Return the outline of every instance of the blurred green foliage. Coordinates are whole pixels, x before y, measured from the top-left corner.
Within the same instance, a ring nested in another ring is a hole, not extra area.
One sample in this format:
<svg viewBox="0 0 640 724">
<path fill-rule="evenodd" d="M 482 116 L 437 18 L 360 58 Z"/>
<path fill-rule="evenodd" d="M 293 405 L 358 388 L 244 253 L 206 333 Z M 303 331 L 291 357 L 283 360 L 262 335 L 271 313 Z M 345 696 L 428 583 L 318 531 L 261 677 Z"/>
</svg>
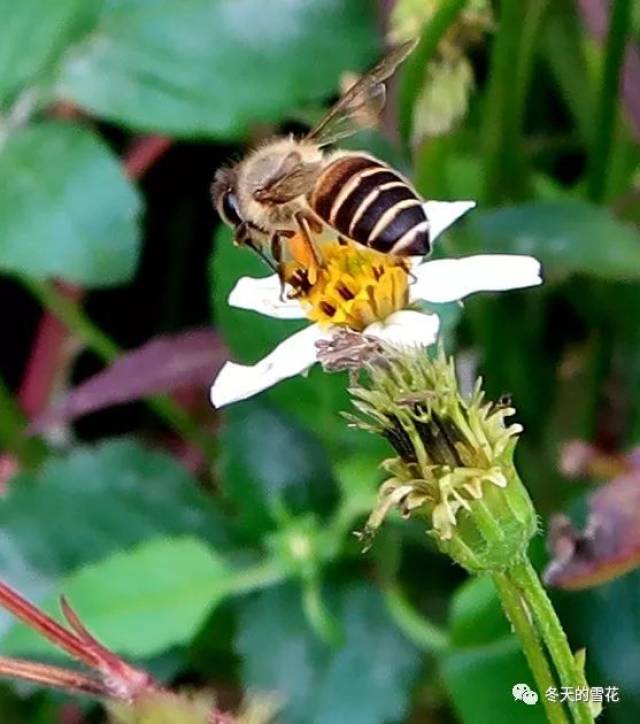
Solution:
<svg viewBox="0 0 640 724">
<path fill-rule="evenodd" d="M 17 306 L 4 308 L 0 390 L 0 451 L 19 455 L 24 469 L 12 477 L 0 502 L 0 577 L 53 611 L 57 592 L 66 593 L 90 629 L 116 650 L 170 679 L 232 692 L 233 701 L 250 691 L 276 691 L 282 700 L 281 722 L 335 723 L 543 721 L 542 709 L 513 701 L 511 686 L 533 681 L 488 580 L 469 581 L 439 558 L 418 524 L 393 519 L 365 557 L 352 535 L 373 504 L 387 448 L 382 442 L 347 428 L 339 414 L 348 407 L 345 376 L 314 371 L 220 414 L 195 408 L 196 423 L 213 441 L 215 458 L 188 473 L 163 427 L 139 414 L 96 418 L 95 425 L 49 438 L 32 456 L 22 444 L 25 420 L 10 398 L 27 361 L 34 314 L 23 291 L 36 279 L 82 284 L 98 322 L 124 342 L 143 339 L 130 328 L 162 306 L 165 322 L 141 327 L 149 334 L 199 323 L 213 324 L 239 362 L 257 361 L 298 325 L 228 307 L 227 296 L 239 276 L 266 273 L 258 259 L 230 244 L 230 235 L 202 208 L 214 167 L 270 135 L 298 128 L 301 118 L 316 118 L 338 92 L 343 71 L 361 72 L 381 54 L 392 2 L 358 0 L 0 0 L 0 289 L 19 290 Z M 558 449 L 576 435 L 617 450 L 640 442 L 640 121 L 638 68 L 618 87 L 622 47 L 638 41 L 624 13 L 639 4 L 614 0 L 616 22 L 602 42 L 591 35 L 583 13 L 607 3 L 536 0 L 504 0 L 492 3 L 434 0 L 427 14 L 415 2 L 396 0 L 403 22 L 417 10 L 422 42 L 398 77 L 384 128 L 349 141 L 351 147 L 369 148 L 410 175 L 427 198 L 477 198 L 480 208 L 438 245 L 437 256 L 489 252 L 533 254 L 544 263 L 543 288 L 445 306 L 445 342 L 484 376 L 491 395 L 510 393 L 525 429 L 518 464 L 546 525 L 550 514 L 583 496 L 558 473 Z M 635 572 L 594 590 L 557 596 L 574 650 L 586 646 L 590 684 L 621 686 L 621 703 L 607 705 L 602 720 L 624 724 L 640 717 L 640 576 Z M 7 684 L 0 689 L 0 719 L 8 724 L 60 722 L 61 697 Z M 168 161 L 142 184 L 121 160 L 141 132 L 170 137 L 177 170 Z M 494 18 L 458 50 L 463 82 L 424 86 L 448 57 L 443 47 L 478 8 Z M 3 614 L 1 654 L 58 656 Z M 52 360 L 56 387 L 87 376 L 96 363 L 63 355 Z M 196 226 L 206 225 L 207 249 L 194 261 Z M 170 237 L 168 259 L 154 267 L 161 235 Z M 454 107 L 445 124 L 425 100 Z M 194 296 L 205 300 L 196 313 L 184 304 Z"/>
</svg>

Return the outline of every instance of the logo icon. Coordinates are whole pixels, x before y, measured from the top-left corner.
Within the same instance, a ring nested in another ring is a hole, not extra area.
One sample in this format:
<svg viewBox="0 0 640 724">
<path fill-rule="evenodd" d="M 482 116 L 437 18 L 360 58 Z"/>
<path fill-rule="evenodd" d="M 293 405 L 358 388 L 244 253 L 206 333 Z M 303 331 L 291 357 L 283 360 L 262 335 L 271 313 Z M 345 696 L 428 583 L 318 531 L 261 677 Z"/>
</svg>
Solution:
<svg viewBox="0 0 640 724">
<path fill-rule="evenodd" d="M 534 691 L 525 683 L 517 683 L 512 688 L 512 693 L 514 700 L 518 701 L 519 700 L 530 706 L 535 705 L 538 701 L 538 694 Z"/>
</svg>

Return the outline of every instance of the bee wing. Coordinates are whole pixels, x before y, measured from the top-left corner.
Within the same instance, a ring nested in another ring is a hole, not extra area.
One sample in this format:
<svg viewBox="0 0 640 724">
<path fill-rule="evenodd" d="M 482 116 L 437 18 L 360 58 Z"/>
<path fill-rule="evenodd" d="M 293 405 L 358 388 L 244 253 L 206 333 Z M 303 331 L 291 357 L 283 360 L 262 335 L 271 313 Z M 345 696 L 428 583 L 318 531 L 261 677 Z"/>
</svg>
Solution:
<svg viewBox="0 0 640 724">
<path fill-rule="evenodd" d="M 384 106 L 386 98 L 384 81 L 391 76 L 397 67 L 415 48 L 417 41 L 413 40 L 400 45 L 389 53 L 375 66 L 358 80 L 340 99 L 311 131 L 305 138 L 321 146 L 328 145 L 342 138 L 351 135 L 362 128 L 364 119 L 371 117 L 372 113 L 378 114 Z"/>
<path fill-rule="evenodd" d="M 261 187 L 252 193 L 255 200 L 261 202 L 279 204 L 285 203 L 311 190 L 321 169 L 321 164 L 305 162 L 297 151 L 293 151 L 286 156 L 278 169 L 268 178 L 264 182 Z"/>
</svg>

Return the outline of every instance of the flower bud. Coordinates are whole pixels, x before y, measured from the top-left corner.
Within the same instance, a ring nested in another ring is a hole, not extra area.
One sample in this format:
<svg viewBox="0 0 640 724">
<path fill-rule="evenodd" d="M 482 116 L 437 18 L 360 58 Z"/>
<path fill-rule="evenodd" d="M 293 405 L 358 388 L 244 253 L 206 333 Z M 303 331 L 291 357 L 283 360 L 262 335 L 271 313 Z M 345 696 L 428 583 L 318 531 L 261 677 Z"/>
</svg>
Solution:
<svg viewBox="0 0 640 724">
<path fill-rule="evenodd" d="M 480 572 L 502 570 L 524 553 L 537 528 L 537 520 L 531 501 L 513 466 L 513 453 L 521 425 L 505 423 L 515 412 L 508 402 L 485 402 L 479 380 L 473 393 L 467 397 L 460 393 L 452 359 L 447 360 L 442 352 L 431 360 L 423 349 L 403 350 L 387 348 L 384 362 L 377 361 L 366 365 L 364 379 L 351 389 L 353 404 L 362 415 L 348 416 L 352 424 L 385 436 L 398 455 L 382 464 L 391 476 L 380 489 L 378 505 L 371 515 L 361 536 L 368 543 L 390 509 L 396 505 L 405 516 L 419 515 L 429 522 L 429 531 L 441 549 L 469 571 Z"/>
</svg>

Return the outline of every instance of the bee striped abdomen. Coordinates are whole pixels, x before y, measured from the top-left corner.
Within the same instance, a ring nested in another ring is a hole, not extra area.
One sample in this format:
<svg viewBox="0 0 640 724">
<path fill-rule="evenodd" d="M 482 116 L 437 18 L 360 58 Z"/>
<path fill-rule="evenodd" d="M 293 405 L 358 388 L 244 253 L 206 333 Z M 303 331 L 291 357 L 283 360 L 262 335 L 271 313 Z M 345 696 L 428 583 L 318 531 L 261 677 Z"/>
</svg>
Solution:
<svg viewBox="0 0 640 724">
<path fill-rule="evenodd" d="M 420 199 L 402 177 L 380 161 L 364 155 L 347 154 L 328 164 L 321 174 L 308 201 L 317 215 L 330 226 L 348 238 L 382 252 L 403 255 L 420 255 L 429 252 L 429 224 Z"/>
</svg>

